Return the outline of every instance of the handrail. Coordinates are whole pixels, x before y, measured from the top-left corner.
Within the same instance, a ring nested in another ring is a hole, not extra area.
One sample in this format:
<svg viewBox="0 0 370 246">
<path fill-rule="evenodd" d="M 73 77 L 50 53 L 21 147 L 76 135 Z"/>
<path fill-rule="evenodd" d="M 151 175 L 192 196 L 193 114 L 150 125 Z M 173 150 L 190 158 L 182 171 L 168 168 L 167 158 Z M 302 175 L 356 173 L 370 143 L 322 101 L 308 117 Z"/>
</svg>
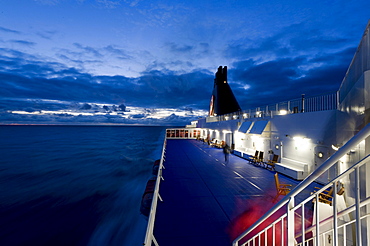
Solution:
<svg viewBox="0 0 370 246">
<path fill-rule="evenodd" d="M 231 120 L 251 118 L 270 117 L 277 115 L 286 114 L 290 114 L 306 112 L 315 112 L 320 111 L 333 110 L 338 109 L 339 96 L 338 91 L 329 93 L 307 97 L 298 98 L 267 105 L 257 107 L 253 109 L 249 109 L 226 114 L 222 115 L 214 116 L 210 116 L 206 117 L 206 122 L 214 122 Z M 284 113 L 280 111 L 283 109 Z"/>
<path fill-rule="evenodd" d="M 150 210 L 145 239 L 143 245 L 147 245 L 151 246 L 153 241 L 154 242 L 156 246 L 158 246 L 158 243 L 157 243 L 153 234 L 155 218 L 156 216 L 156 212 L 158 200 L 159 197 L 161 201 L 161 199 L 159 193 L 159 188 L 160 182 L 162 178 L 162 174 L 163 164 L 165 156 L 166 144 L 167 139 L 165 135 L 165 138 L 163 144 L 162 151 L 159 168 L 157 176 L 156 183 Z"/>
<path fill-rule="evenodd" d="M 295 196 L 318 178 L 322 174 L 326 171 L 333 165 L 343 156 L 351 151 L 355 147 L 363 140 L 370 136 L 370 122 L 354 136 L 344 145 L 335 153 L 330 157 L 319 167 L 307 177 L 286 196 L 277 204 L 273 207 L 264 215 L 249 228 L 233 241 L 233 246 L 237 246 L 239 241 L 254 230 L 268 218 L 285 205 L 290 202 L 291 198 Z"/>
</svg>

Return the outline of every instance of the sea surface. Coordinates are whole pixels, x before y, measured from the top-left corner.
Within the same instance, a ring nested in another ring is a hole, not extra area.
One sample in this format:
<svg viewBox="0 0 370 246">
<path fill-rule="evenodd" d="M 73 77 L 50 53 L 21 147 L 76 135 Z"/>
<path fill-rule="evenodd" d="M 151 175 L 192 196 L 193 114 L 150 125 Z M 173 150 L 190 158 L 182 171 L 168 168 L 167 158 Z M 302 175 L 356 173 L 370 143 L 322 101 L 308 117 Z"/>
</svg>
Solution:
<svg viewBox="0 0 370 246">
<path fill-rule="evenodd" d="M 5 246 L 11 245 L 90 246 L 120 245 L 127 246 L 142 245 L 147 222 L 139 210 L 141 198 L 147 181 L 151 176 L 153 162 L 160 157 L 166 127 L 124 126 L 0 126 L 0 245 Z"/>
</svg>

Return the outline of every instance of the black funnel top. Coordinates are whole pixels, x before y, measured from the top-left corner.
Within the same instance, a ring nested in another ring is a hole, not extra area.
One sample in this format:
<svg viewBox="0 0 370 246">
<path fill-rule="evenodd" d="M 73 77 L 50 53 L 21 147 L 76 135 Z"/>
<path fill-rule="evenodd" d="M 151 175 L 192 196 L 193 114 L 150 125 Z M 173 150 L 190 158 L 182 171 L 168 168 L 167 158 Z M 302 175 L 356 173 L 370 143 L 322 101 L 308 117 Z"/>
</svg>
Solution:
<svg viewBox="0 0 370 246">
<path fill-rule="evenodd" d="M 217 71 L 215 75 L 213 93 L 212 93 L 209 116 L 213 116 L 220 115 L 241 111 L 241 109 L 227 81 L 227 67 L 220 66 Z"/>
</svg>

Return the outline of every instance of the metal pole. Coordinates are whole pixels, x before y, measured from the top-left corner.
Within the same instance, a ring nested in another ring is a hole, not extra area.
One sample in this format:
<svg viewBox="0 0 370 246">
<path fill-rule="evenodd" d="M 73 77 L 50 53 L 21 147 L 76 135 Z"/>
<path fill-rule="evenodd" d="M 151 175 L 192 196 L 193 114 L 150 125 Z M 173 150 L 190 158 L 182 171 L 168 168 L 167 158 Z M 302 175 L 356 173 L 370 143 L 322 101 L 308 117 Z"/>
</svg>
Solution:
<svg viewBox="0 0 370 246">
<path fill-rule="evenodd" d="M 284 244 L 284 218 L 282 218 L 281 223 L 281 245 L 283 246 Z"/>
<path fill-rule="evenodd" d="M 333 233 L 334 241 L 333 239 L 334 246 L 337 246 L 338 244 L 338 231 L 337 210 L 337 186 L 335 181 L 333 184 L 333 202 L 332 200 L 333 208 L 333 228 L 334 228 Z"/>
<path fill-rule="evenodd" d="M 287 209 L 287 246 L 294 246 L 295 242 L 295 236 L 294 238 L 295 230 L 294 211 L 295 210 L 291 210 L 294 208 L 294 196 L 292 196 L 288 204 Z"/>
<path fill-rule="evenodd" d="M 272 236 L 272 245 L 275 245 L 275 224 L 273 224 L 273 225 L 272 229 L 273 227 Z"/>
<path fill-rule="evenodd" d="M 356 244 L 357 246 L 361 246 L 362 245 L 361 234 L 361 227 L 360 208 L 360 176 L 359 167 L 356 167 L 355 170 L 355 181 L 356 179 L 355 188 L 355 192 L 356 216 Z"/>
<path fill-rule="evenodd" d="M 304 246 L 305 242 L 305 216 L 304 205 L 306 204 L 302 204 L 302 214 L 301 216 L 302 220 L 301 224 L 302 222 L 302 246 Z"/>
<path fill-rule="evenodd" d="M 316 238 L 315 242 L 316 244 L 314 245 L 318 246 L 320 245 L 319 240 L 319 197 L 317 192 L 316 197 L 315 204 L 316 212 L 315 217 L 316 215 L 315 219 L 316 227 Z"/>
</svg>

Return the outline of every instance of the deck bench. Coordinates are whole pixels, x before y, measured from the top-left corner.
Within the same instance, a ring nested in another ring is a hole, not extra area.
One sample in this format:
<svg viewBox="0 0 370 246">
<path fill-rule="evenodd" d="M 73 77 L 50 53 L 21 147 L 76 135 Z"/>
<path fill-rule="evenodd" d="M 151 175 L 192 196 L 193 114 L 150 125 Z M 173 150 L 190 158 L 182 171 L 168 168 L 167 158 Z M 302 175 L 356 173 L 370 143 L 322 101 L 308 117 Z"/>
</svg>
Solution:
<svg viewBox="0 0 370 246">
<path fill-rule="evenodd" d="M 302 180 L 308 176 L 308 163 L 307 163 L 286 158 L 281 158 L 280 162 L 276 163 L 275 164 L 275 170 L 280 173 L 284 174 L 297 180 Z"/>
<path fill-rule="evenodd" d="M 249 161 L 250 161 L 250 160 L 254 155 L 256 150 L 247 148 L 240 149 L 240 148 L 238 149 L 234 149 L 233 154 Z"/>
</svg>

